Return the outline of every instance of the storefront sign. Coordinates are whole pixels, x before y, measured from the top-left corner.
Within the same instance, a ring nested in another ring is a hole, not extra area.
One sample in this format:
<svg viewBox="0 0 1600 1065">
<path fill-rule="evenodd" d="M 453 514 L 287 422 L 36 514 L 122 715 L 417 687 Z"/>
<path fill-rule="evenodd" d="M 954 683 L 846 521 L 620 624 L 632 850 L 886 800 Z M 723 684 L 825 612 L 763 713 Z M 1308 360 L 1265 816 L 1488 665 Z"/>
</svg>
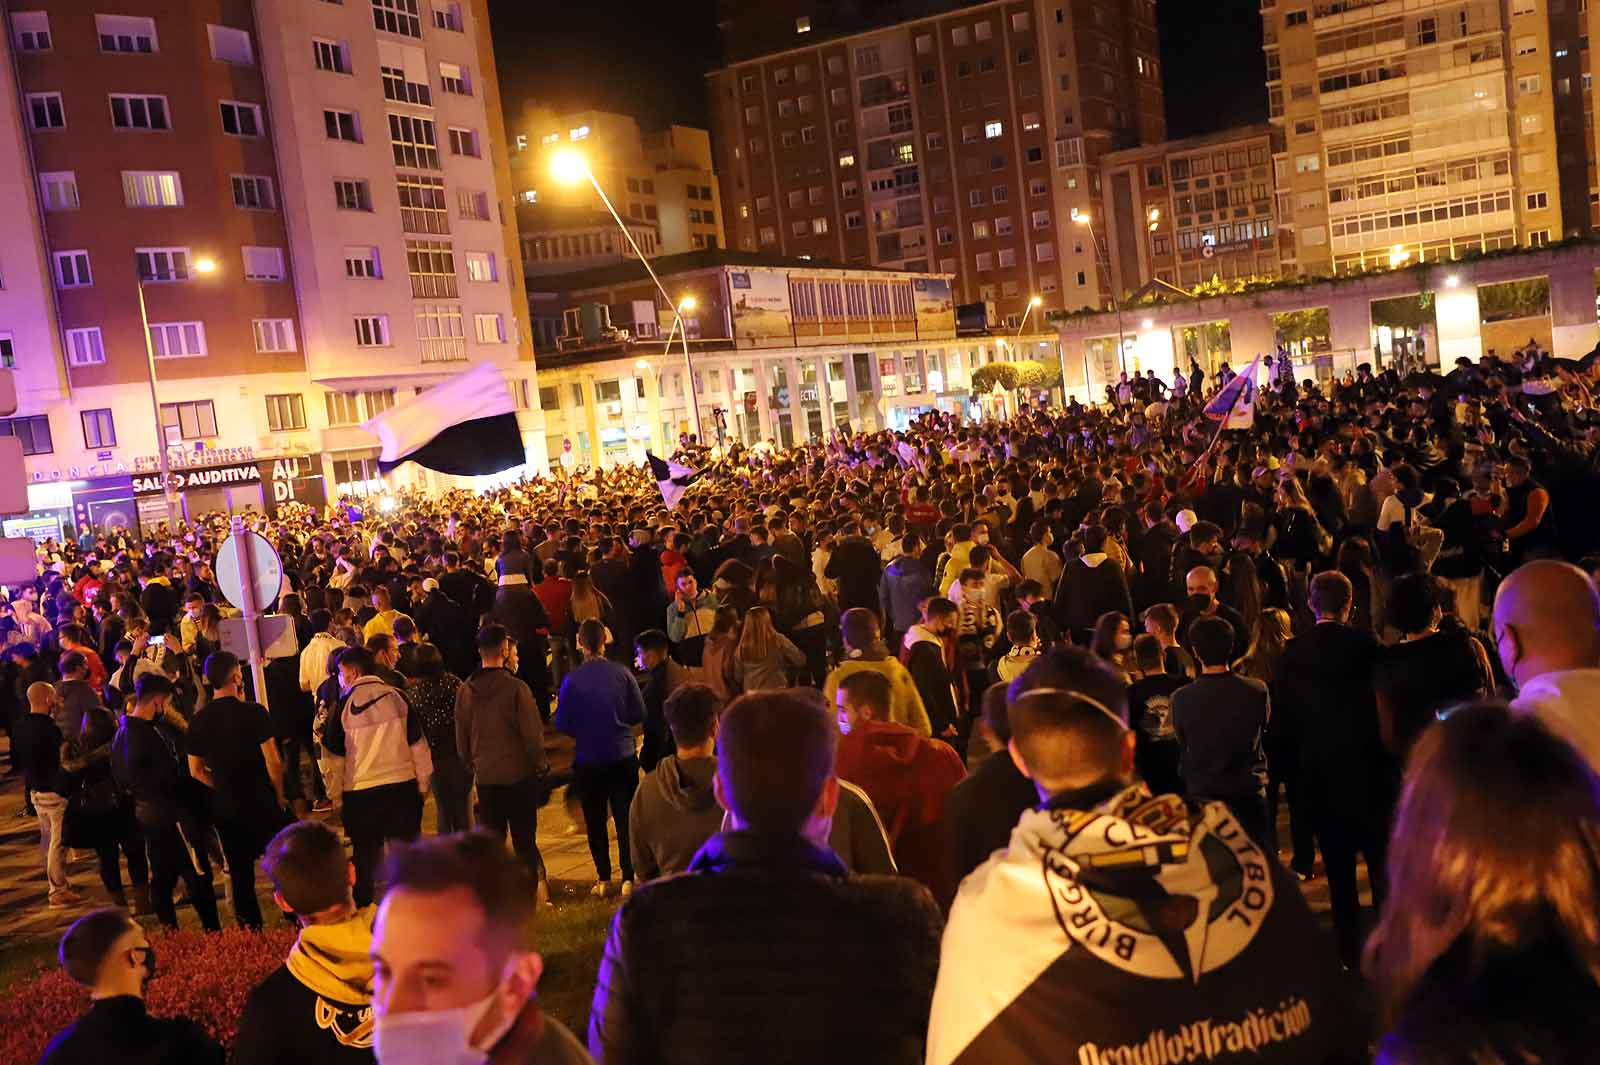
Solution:
<svg viewBox="0 0 1600 1065">
<path fill-rule="evenodd" d="M 800 397 L 802 404 L 817 404 L 820 402 L 819 393 L 819 389 L 817 385 L 802 385 L 800 388 Z"/>
<path fill-rule="evenodd" d="M 217 449 L 213 448 L 185 449 L 173 448 L 168 450 L 168 468 L 175 471 L 180 470 L 214 467 L 254 461 L 253 449 L 247 446 Z M 160 467 L 159 455 L 136 456 L 131 467 L 134 472 L 147 472 L 158 471 Z"/>
<path fill-rule="evenodd" d="M 27 537 L 39 544 L 49 539 L 60 539 L 62 535 L 62 528 L 60 519 L 56 517 L 39 517 L 32 516 L 24 518 L 7 518 L 1 524 L 5 537 Z"/>
<path fill-rule="evenodd" d="M 304 504 L 319 512 L 326 506 L 326 490 L 324 476 L 317 471 L 319 464 L 312 457 L 300 456 L 264 461 L 258 464 L 261 478 L 270 482 L 270 491 L 265 494 L 265 503 L 268 514 L 276 518 L 279 506 L 288 503 Z"/>
<path fill-rule="evenodd" d="M 30 481 L 34 483 L 87 480 L 133 473 L 158 473 L 160 466 L 159 455 L 136 456 L 131 463 L 115 460 L 111 451 L 96 451 L 94 463 L 50 469 L 34 469 L 30 475 Z M 173 449 L 168 451 L 168 466 L 173 471 L 200 469 L 253 461 L 253 449 L 248 447 L 221 449 Z"/>
<path fill-rule="evenodd" d="M 173 470 L 171 474 L 171 490 L 177 492 L 200 488 L 219 487 L 240 484 L 258 483 L 262 480 L 259 466 L 252 461 L 216 467 L 185 470 Z M 159 494 L 163 492 L 161 477 L 157 474 L 148 476 L 134 476 L 133 489 L 135 496 Z"/>
</svg>

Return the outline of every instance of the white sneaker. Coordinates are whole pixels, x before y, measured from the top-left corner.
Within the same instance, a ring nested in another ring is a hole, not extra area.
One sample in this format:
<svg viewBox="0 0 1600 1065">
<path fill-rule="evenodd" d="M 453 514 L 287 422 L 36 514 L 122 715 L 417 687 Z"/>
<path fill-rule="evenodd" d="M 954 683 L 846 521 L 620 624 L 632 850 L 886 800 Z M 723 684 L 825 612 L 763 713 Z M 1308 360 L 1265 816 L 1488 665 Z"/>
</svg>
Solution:
<svg viewBox="0 0 1600 1065">
<path fill-rule="evenodd" d="M 631 880 L 624 880 L 621 885 L 620 894 L 621 898 L 627 898 L 631 896 L 634 882 Z"/>
<path fill-rule="evenodd" d="M 591 889 L 590 894 L 592 897 L 603 898 L 607 895 L 608 889 L 609 881 L 597 881 Z"/>
<path fill-rule="evenodd" d="M 547 880 L 540 880 L 537 885 L 536 894 L 536 905 L 540 908 L 552 907 L 553 903 L 550 896 L 549 884 Z"/>
</svg>

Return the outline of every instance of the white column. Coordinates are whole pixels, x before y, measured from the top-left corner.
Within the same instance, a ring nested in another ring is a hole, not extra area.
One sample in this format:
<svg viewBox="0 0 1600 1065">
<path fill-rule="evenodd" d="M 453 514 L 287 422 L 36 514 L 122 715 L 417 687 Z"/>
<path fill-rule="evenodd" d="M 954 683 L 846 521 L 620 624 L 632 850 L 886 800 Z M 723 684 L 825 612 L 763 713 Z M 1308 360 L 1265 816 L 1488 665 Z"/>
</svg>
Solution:
<svg viewBox="0 0 1600 1065">
<path fill-rule="evenodd" d="M 1575 358 L 1584 355 L 1600 341 L 1600 327 L 1596 321 L 1595 280 L 1594 266 L 1588 256 L 1580 256 L 1575 262 L 1559 257 L 1549 273 L 1553 343 L 1552 355 Z"/>
<path fill-rule="evenodd" d="M 1477 362 L 1483 352 L 1480 309 L 1476 285 L 1450 275 L 1457 280 L 1453 287 L 1448 280 L 1435 292 L 1435 318 L 1438 336 L 1433 355 L 1437 364 L 1445 370 L 1452 368 L 1457 358 L 1465 357 Z M 1593 298 L 1590 294 L 1590 315 L 1593 316 Z"/>
</svg>

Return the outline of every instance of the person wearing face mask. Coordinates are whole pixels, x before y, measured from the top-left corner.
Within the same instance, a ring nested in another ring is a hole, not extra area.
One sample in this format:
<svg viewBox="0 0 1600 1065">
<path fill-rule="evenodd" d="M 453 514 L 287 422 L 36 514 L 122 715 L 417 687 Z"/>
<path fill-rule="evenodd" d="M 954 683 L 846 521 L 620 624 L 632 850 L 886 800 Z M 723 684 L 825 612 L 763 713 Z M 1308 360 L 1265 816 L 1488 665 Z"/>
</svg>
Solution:
<svg viewBox="0 0 1600 1065">
<path fill-rule="evenodd" d="M 273 898 L 280 909 L 300 923 L 300 932 L 285 962 L 250 993 L 240 1018 L 231 1065 L 362 1065 L 373 1061 L 372 966 L 370 951 L 375 908 L 357 908 L 352 893 L 356 875 L 336 830 L 318 821 L 300 821 L 283 828 L 269 843 L 261 864 L 273 887 Z"/>
<path fill-rule="evenodd" d="M 620 908 L 608 938 L 590 1015 L 589 1048 L 602 1065 L 650 1061 L 665 1065 L 714 1065 L 772 1060 L 819 1061 L 840 1058 L 839 1034 L 848 1033 L 850 1059 L 893 1065 L 921 1062 L 942 920 L 927 889 L 909 878 L 853 875 L 826 844 L 841 792 L 834 770 L 838 734 L 833 717 L 812 692 L 784 691 L 749 694 L 729 704 L 719 723 L 715 798 L 729 812 L 730 828 L 709 838 L 684 874 L 644 885 Z M 751 965 L 752 950 L 786 964 Z"/>
<path fill-rule="evenodd" d="M 544 964 L 531 939 L 536 896 L 531 872 L 499 842 L 481 833 L 434 837 L 392 850 L 383 871 L 388 889 L 377 912 L 371 942 L 373 1045 L 378 1065 L 582 1065 L 593 1065 L 581 1043 L 560 1021 L 543 1013 L 535 995 Z"/>
<path fill-rule="evenodd" d="M 223 1065 L 224 1051 L 196 1021 L 182 1017 L 153 1017 L 146 1011 L 146 987 L 156 972 L 156 956 L 143 929 L 123 909 L 107 908 L 91 911 L 72 924 L 60 941 L 58 959 L 67 976 L 90 991 L 91 1009 L 53 1039 L 40 1059 L 41 1065 L 92 1065 L 112 1061 L 208 1065 Z"/>
</svg>

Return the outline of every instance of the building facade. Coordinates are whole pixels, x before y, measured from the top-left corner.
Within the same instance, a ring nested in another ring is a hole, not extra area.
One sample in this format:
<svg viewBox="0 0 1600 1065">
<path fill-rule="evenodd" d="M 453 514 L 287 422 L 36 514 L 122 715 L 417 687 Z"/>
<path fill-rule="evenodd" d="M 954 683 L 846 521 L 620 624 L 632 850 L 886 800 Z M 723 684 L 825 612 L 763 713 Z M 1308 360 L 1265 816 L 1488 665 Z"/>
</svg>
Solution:
<svg viewBox="0 0 1600 1065">
<path fill-rule="evenodd" d="M 730 3 L 723 4 L 721 29 L 728 66 L 709 75 L 717 159 L 730 240 L 743 251 L 953 275 L 958 303 L 984 302 L 994 325 L 1019 325 L 1035 295 L 1046 310 L 1100 305 L 1112 292 L 1091 242 L 1070 221 L 1074 209 L 1098 221 L 1103 211 L 1099 157 L 1115 149 L 1162 139 L 1165 129 L 1154 8 L 1149 0 L 1119 3 L 1012 0 L 964 5 L 926 0 L 881 9 L 893 24 L 877 24 L 855 3 Z"/>
<path fill-rule="evenodd" d="M 1286 140 L 1277 164 L 1286 217 L 1293 219 L 1296 267 L 1301 274 L 1345 273 L 1395 261 L 1452 259 L 1466 253 L 1545 243 L 1591 230 L 1596 190 L 1587 24 L 1596 15 L 1583 4 L 1548 0 L 1428 0 L 1403 4 L 1370 0 L 1264 0 L 1263 11 L 1270 117 Z"/>
<path fill-rule="evenodd" d="M 648 254 L 673 254 L 726 246 L 717 176 L 714 170 L 708 131 L 676 125 L 645 134 L 631 116 L 591 110 L 559 114 L 547 108 L 528 107 L 513 125 L 513 180 L 523 212 L 521 232 L 525 242 L 568 227 L 575 212 L 580 218 L 606 209 L 588 182 L 562 186 L 551 176 L 551 159 L 564 148 L 581 152 L 595 179 L 619 215 L 631 225 L 648 225 L 656 234 Z"/>
<path fill-rule="evenodd" d="M 1278 130 L 1266 123 L 1109 153 L 1101 158 L 1101 180 L 1106 202 L 1103 239 L 1118 293 L 1134 292 L 1151 279 L 1186 289 L 1212 278 L 1276 277 L 1293 271 L 1293 241 L 1277 225 L 1273 158 L 1282 140 Z"/>
<path fill-rule="evenodd" d="M 479 47 L 486 36 L 482 2 L 424 4 L 415 0 L 309 5 L 266 0 L 132 0 L 98 14 L 91 5 L 42 0 L 8 17 L 0 138 L 18 150 L 2 154 L 0 184 L 20 207 L 7 231 L 0 336 L 10 335 L 23 406 L 5 428 L 23 437 L 31 478 L 62 518 L 109 523 L 109 516 L 156 518 L 165 511 L 157 451 L 167 449 L 189 513 L 323 498 L 376 483 L 376 440 L 356 424 L 473 361 L 497 362 L 526 406 L 531 462 L 542 462 L 525 296 L 515 258 L 514 222 L 492 61 Z M 161 429 L 150 404 L 152 365 Z M 150 322 L 148 359 L 140 298 Z"/>
<path fill-rule="evenodd" d="M 1056 346 L 1044 323 L 1020 337 L 958 336 L 949 277 L 879 269 L 831 267 L 813 262 L 734 252 L 704 252 L 656 259 L 660 280 L 675 299 L 694 298 L 681 330 L 637 262 L 534 282 L 535 319 L 556 316 L 561 324 L 556 344 L 539 355 L 541 397 L 552 456 L 569 441 L 580 462 L 605 466 L 642 461 L 647 447 L 664 454 L 684 432 L 754 444 L 769 439 L 779 446 L 826 438 L 830 431 L 904 426 L 910 418 L 935 407 L 969 413 L 972 403 L 986 400 L 970 393 L 970 372 L 989 362 L 1024 357 L 1057 367 Z"/>
</svg>

